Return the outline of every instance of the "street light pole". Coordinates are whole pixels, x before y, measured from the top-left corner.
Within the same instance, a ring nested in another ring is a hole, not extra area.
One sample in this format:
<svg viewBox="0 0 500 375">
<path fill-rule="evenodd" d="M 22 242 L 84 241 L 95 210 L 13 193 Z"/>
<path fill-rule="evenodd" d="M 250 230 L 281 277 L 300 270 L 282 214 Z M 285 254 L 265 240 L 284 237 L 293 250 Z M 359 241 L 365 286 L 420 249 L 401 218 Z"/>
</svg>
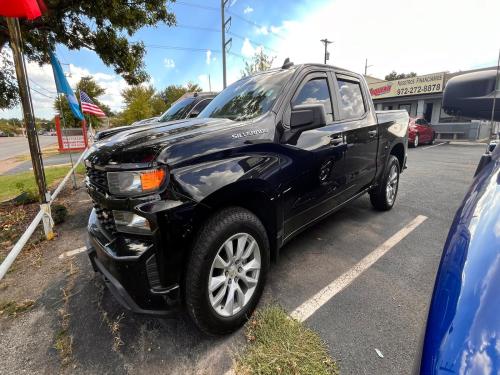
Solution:
<svg viewBox="0 0 500 375">
<path fill-rule="evenodd" d="M 368 65 L 368 61 L 366 57 L 365 62 L 365 66 L 364 73 L 365 77 L 367 74 L 367 70 L 368 68 L 374 66 L 372 65 Z"/>
<path fill-rule="evenodd" d="M 329 43 L 330 44 L 334 42 L 333 41 L 329 41 L 326 37 L 325 39 L 320 40 L 323 44 L 324 42 L 324 64 L 326 64 L 329 59 L 329 55 L 327 47 Z"/>
<path fill-rule="evenodd" d="M 42 203 L 47 203 L 46 183 L 40 146 L 35 125 L 35 120 L 26 68 L 25 62 L 22 50 L 21 33 L 18 19 L 6 17 L 10 38 L 10 45 L 12 50 L 16 72 L 24 118 L 25 127 L 29 145 L 35 179 L 37 184 L 40 198 Z"/>
</svg>

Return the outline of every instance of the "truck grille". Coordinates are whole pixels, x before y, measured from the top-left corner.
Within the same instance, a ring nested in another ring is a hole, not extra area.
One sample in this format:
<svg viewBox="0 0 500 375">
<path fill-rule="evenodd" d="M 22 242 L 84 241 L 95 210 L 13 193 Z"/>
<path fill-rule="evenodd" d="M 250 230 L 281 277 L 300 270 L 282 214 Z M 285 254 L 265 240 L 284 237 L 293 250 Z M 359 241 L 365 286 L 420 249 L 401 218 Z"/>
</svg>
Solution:
<svg viewBox="0 0 500 375">
<path fill-rule="evenodd" d="M 107 191 L 108 186 L 107 175 L 105 171 L 101 171 L 87 167 L 86 172 L 90 182 L 95 185 L 99 187 L 103 188 Z"/>
<path fill-rule="evenodd" d="M 111 233 L 115 233 L 116 231 L 115 223 L 112 211 L 104 208 L 100 205 L 99 204 L 94 202 L 93 204 L 96 212 L 96 215 L 102 227 L 107 231 Z"/>
</svg>

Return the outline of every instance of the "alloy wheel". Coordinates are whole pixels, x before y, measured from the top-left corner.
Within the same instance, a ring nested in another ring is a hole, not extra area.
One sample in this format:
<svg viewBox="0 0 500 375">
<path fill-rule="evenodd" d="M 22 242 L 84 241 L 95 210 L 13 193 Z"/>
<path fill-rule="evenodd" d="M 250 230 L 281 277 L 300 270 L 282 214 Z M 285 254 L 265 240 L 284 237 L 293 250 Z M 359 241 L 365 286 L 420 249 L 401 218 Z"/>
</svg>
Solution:
<svg viewBox="0 0 500 375">
<path fill-rule="evenodd" d="M 247 305 L 254 293 L 259 280 L 261 265 L 261 257 L 259 245 L 253 236 L 247 233 L 238 233 L 227 239 L 219 249 L 212 264 L 209 275 L 208 282 L 208 289 L 209 299 L 212 307 L 217 314 L 225 317 L 229 317 L 233 316 L 239 312 Z"/>
<path fill-rule="evenodd" d="M 388 204 L 392 206 L 394 202 L 397 193 L 398 185 L 398 175 L 397 166 L 393 164 L 391 167 L 388 178 L 386 188 L 386 197 Z"/>
</svg>

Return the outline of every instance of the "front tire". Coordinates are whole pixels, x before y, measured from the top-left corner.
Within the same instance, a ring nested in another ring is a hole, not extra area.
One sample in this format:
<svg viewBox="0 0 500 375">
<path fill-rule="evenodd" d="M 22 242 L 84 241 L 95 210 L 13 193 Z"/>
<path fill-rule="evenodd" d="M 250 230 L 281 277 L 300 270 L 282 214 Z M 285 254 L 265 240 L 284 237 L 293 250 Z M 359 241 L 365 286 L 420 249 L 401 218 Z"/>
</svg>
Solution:
<svg viewBox="0 0 500 375">
<path fill-rule="evenodd" d="M 185 280 L 186 302 L 188 313 L 202 332 L 210 334 L 223 334 L 232 332 L 245 323 L 251 315 L 257 304 L 263 290 L 269 266 L 270 253 L 268 237 L 265 228 L 256 216 L 248 210 L 237 207 L 232 207 L 221 210 L 210 218 L 202 227 L 195 241 L 189 261 Z"/>
<path fill-rule="evenodd" d="M 370 192 L 370 200 L 374 208 L 381 211 L 389 211 L 394 205 L 398 191 L 399 181 L 400 167 L 398 159 L 394 155 L 390 155 L 383 178 L 381 180 L 379 186 Z"/>
<path fill-rule="evenodd" d="M 414 148 L 417 148 L 419 145 L 419 136 L 420 135 L 416 134 L 414 139 L 412 143 L 411 142 L 411 146 Z"/>
</svg>

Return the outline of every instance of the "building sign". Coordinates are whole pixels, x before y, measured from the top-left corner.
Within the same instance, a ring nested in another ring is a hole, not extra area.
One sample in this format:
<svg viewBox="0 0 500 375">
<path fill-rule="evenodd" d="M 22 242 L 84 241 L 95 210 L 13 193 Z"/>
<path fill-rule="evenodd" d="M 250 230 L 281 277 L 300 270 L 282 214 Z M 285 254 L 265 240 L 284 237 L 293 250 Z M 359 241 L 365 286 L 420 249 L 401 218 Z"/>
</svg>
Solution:
<svg viewBox="0 0 500 375">
<path fill-rule="evenodd" d="M 369 84 L 370 93 L 373 99 L 379 99 L 393 97 L 438 93 L 443 91 L 444 73 L 436 73 L 428 75 L 420 76 L 391 81 L 380 82 Z"/>
</svg>

